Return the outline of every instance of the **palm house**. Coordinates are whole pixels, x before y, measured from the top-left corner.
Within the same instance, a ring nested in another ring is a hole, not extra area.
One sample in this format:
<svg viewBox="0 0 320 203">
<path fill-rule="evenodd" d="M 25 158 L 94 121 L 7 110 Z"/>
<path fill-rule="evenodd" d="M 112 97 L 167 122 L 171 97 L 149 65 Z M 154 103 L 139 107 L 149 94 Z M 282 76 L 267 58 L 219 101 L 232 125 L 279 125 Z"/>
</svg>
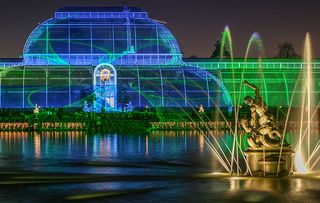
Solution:
<svg viewBox="0 0 320 203">
<path fill-rule="evenodd" d="M 182 55 L 177 41 L 171 32 L 162 23 L 148 17 L 148 13 L 140 8 L 131 7 L 127 8 L 119 7 L 68 7 L 57 10 L 54 17 L 43 22 L 34 29 L 26 41 L 22 59 L 14 61 L 1 60 L 0 85 L 0 108 L 33 108 L 36 104 L 42 107 L 81 107 L 84 101 L 93 98 L 93 107 L 96 112 L 102 109 L 109 111 L 115 111 L 121 108 L 126 102 L 135 107 L 193 107 L 201 105 L 208 107 L 232 105 L 229 93 L 221 82 L 213 75 L 205 70 L 187 65 L 182 59 Z"/>
</svg>

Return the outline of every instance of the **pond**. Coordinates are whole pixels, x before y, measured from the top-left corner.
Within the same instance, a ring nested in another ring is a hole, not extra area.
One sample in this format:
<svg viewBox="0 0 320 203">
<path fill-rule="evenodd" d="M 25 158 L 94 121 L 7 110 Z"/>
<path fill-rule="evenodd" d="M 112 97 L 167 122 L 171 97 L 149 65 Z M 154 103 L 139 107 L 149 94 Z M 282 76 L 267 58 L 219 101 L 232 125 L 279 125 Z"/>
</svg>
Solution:
<svg viewBox="0 0 320 203">
<path fill-rule="evenodd" d="M 270 178 L 230 177 L 207 143 L 205 137 L 196 131 L 159 131 L 148 134 L 126 134 L 88 135 L 83 132 L 46 132 L 29 134 L 24 132 L 0 132 L 0 202 L 41 202 L 45 201 L 118 202 L 255 202 L 319 202 L 320 194 L 318 190 L 320 186 L 320 177 L 316 174 L 305 176 L 295 176 L 287 178 Z M 232 145 L 232 138 L 228 132 L 217 132 L 215 136 L 219 142 Z M 222 145 L 222 149 L 228 157 L 228 149 Z"/>
</svg>

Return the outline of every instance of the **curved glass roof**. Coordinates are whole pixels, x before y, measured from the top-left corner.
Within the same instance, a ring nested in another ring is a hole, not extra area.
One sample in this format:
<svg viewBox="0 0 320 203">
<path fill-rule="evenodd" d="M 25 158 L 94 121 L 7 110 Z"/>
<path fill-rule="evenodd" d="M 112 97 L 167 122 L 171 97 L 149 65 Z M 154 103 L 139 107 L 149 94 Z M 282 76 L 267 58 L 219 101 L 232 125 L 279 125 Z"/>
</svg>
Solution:
<svg viewBox="0 0 320 203">
<path fill-rule="evenodd" d="M 146 12 L 138 8 L 81 8 L 60 8 L 55 14 L 55 18 L 47 20 L 36 27 L 29 37 L 25 45 L 24 52 L 24 61 L 25 65 L 96 65 L 102 63 L 111 63 L 115 65 L 156 65 L 181 64 L 181 54 L 179 46 L 176 40 L 170 31 L 160 23 L 149 18 Z"/>
</svg>

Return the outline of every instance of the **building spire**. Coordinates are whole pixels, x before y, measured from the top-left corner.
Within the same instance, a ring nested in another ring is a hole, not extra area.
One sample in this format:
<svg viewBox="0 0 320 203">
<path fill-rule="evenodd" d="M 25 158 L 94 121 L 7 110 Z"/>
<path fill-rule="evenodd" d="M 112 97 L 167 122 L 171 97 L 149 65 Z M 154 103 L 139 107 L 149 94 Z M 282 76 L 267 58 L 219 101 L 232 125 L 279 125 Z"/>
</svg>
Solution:
<svg viewBox="0 0 320 203">
<path fill-rule="evenodd" d="M 123 0 L 123 3 L 124 11 L 127 12 L 129 11 L 128 6 L 128 0 Z"/>
</svg>

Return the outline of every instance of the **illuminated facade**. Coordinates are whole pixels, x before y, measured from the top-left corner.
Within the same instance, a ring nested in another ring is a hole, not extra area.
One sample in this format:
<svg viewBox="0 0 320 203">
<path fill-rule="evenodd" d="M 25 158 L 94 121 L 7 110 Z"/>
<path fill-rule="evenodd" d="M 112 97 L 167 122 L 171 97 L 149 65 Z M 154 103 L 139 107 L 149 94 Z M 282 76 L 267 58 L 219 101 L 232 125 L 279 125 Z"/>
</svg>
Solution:
<svg viewBox="0 0 320 203">
<path fill-rule="evenodd" d="M 300 59 L 264 59 L 260 62 L 259 59 L 250 59 L 245 62 L 244 59 L 234 59 L 232 63 L 230 60 L 208 59 L 186 59 L 185 62 L 190 65 L 207 71 L 211 73 L 221 80 L 227 89 L 233 101 L 240 101 L 240 105 L 242 105 L 243 98 L 248 95 L 254 96 L 254 92 L 249 88 L 241 84 L 245 79 L 258 86 L 263 97 L 267 105 L 273 107 L 286 107 L 290 106 L 297 107 L 302 107 L 302 99 L 306 92 L 305 84 L 306 78 L 306 64 Z M 317 106 L 320 100 L 320 83 L 317 78 L 320 78 L 320 60 L 315 60 L 311 63 L 312 69 L 312 86 L 311 90 L 312 100 L 311 106 Z"/>
<path fill-rule="evenodd" d="M 77 8 L 62 8 L 55 13 L 55 17 L 40 24 L 34 29 L 27 40 L 24 48 L 23 59 L 19 62 L 3 61 L 0 81 L 1 93 L 0 108 L 30 108 L 37 104 L 43 107 L 81 107 L 84 101 L 93 96 L 95 101 L 93 105 L 95 110 L 99 111 L 103 108 L 111 111 L 120 109 L 125 104 L 134 107 L 183 107 L 204 105 L 205 106 L 226 106 L 231 105 L 230 95 L 221 82 L 209 72 L 187 65 L 182 61 L 182 57 L 178 43 L 170 31 L 162 24 L 149 18 L 147 12 L 139 8 Z"/>
<path fill-rule="evenodd" d="M 261 88 L 269 106 L 275 106 L 279 105 L 288 106 L 299 72 L 296 67 L 301 66 L 301 61 L 296 63 L 276 61 L 262 62 L 263 72 L 256 62 L 235 62 L 208 60 L 183 60 L 178 43 L 172 34 L 162 23 L 148 17 L 148 13 L 142 9 L 133 7 L 127 8 L 114 7 L 108 8 L 80 7 L 59 8 L 54 17 L 38 25 L 30 35 L 25 44 L 23 58 L 12 60 L 0 59 L 0 108 L 33 108 L 35 104 L 45 107 L 82 107 L 85 100 L 93 100 L 94 110 L 99 111 L 103 108 L 108 111 L 115 111 L 121 109 L 124 104 L 134 107 L 193 107 L 201 105 L 205 107 L 230 107 L 235 102 L 234 97 L 247 95 L 246 89 L 240 94 L 233 86 L 240 87 L 241 76 L 240 72 L 245 70 L 244 78 L 257 85 Z M 293 64 L 294 68 L 289 67 L 283 68 L 287 64 Z"/>
</svg>

